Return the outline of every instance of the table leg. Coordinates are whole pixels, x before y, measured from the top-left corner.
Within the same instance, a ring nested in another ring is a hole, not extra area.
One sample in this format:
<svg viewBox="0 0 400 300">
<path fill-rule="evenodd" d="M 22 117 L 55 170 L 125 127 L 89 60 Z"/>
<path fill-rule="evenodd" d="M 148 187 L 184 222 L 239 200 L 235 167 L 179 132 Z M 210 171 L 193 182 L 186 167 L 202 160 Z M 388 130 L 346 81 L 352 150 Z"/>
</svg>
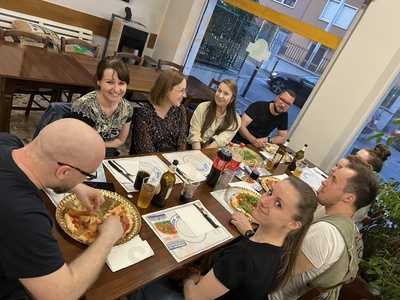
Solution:
<svg viewBox="0 0 400 300">
<path fill-rule="evenodd" d="M 15 84 L 12 80 L 5 78 L 1 78 L 0 81 L 0 132 L 9 132 L 10 128 L 10 118 L 11 114 L 12 102 L 13 92 L 15 88 Z"/>
</svg>

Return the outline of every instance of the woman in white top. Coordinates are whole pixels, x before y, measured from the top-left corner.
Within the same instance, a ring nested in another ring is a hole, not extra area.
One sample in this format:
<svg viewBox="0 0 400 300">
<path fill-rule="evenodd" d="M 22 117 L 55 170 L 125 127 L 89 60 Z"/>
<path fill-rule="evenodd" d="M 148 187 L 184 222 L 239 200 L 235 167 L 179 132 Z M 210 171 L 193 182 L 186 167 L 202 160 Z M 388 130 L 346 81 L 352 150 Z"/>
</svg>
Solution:
<svg viewBox="0 0 400 300">
<path fill-rule="evenodd" d="M 236 104 L 237 86 L 235 80 L 224 79 L 219 85 L 214 97 L 214 101 L 205 102 L 198 105 L 191 119 L 190 123 L 189 142 L 192 146 L 192 149 L 211 148 L 222 147 L 228 144 L 232 139 L 240 128 L 241 120 L 239 115 L 236 111 Z"/>
</svg>

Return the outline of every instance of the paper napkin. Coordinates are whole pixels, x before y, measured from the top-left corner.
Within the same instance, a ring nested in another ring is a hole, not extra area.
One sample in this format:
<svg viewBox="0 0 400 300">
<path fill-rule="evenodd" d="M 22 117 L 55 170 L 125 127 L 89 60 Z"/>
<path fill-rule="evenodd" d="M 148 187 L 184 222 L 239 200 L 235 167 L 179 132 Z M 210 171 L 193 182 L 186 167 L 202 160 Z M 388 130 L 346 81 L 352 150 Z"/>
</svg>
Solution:
<svg viewBox="0 0 400 300">
<path fill-rule="evenodd" d="M 108 265 L 112 272 L 115 272 L 132 265 L 137 263 L 145 259 L 154 255 L 154 253 L 148 242 L 141 239 L 139 235 L 136 235 L 133 239 L 123 244 L 113 247 L 110 252 L 106 260 L 107 265 Z"/>
</svg>

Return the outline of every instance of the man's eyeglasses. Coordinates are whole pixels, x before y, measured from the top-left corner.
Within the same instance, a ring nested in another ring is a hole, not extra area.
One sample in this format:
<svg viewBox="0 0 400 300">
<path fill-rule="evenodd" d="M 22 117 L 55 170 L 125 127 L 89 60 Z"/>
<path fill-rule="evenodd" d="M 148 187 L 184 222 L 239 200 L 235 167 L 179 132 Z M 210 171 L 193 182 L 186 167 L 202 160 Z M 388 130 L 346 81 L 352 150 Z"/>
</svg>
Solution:
<svg viewBox="0 0 400 300">
<path fill-rule="evenodd" d="M 69 164 L 64 163 L 60 162 L 56 162 L 59 164 L 57 165 L 63 166 L 67 166 L 80 172 L 81 174 L 86 176 L 88 180 L 92 180 L 97 178 L 97 171 L 93 174 L 91 174 L 80 169 Z"/>
</svg>

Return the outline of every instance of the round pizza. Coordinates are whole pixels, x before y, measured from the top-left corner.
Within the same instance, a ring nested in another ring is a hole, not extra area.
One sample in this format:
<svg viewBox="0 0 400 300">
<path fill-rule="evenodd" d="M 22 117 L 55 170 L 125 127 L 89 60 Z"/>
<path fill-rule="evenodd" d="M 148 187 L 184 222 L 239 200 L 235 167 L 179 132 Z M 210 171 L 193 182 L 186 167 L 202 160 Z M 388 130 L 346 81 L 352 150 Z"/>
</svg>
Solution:
<svg viewBox="0 0 400 300">
<path fill-rule="evenodd" d="M 231 206 L 237 210 L 242 212 L 248 217 L 250 221 L 254 222 L 254 220 L 252 216 L 252 213 L 258 202 L 260 198 L 260 195 L 254 192 L 246 190 L 242 190 L 233 195 L 230 201 Z"/>
<path fill-rule="evenodd" d="M 82 209 L 70 208 L 66 209 L 64 217 L 66 226 L 71 233 L 79 240 L 86 244 L 90 244 L 93 243 L 97 236 L 98 232 L 98 226 L 103 223 L 104 220 L 111 215 L 115 215 L 120 216 L 122 223 L 124 231 L 124 235 L 121 239 L 129 232 L 133 229 L 133 222 L 132 218 L 130 218 L 126 208 L 119 204 L 114 207 L 106 212 L 102 217 L 101 214 L 95 213 Z"/>
<path fill-rule="evenodd" d="M 261 156 L 259 154 L 252 150 L 246 147 L 236 147 L 232 149 L 236 154 L 240 156 L 242 162 L 247 165 L 251 167 L 252 167 L 262 162 L 263 160 Z"/>
<path fill-rule="evenodd" d="M 280 181 L 280 180 L 274 177 L 270 176 L 268 176 L 260 178 L 260 182 L 262 186 L 265 191 L 270 191 L 275 183 Z"/>
</svg>

